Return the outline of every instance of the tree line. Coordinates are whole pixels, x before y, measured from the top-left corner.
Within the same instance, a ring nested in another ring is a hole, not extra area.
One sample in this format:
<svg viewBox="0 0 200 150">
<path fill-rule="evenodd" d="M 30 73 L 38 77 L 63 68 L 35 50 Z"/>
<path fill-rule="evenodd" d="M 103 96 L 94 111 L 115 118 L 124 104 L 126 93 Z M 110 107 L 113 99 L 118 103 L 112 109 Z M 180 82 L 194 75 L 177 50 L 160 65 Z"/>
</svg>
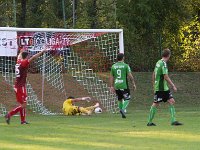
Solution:
<svg viewBox="0 0 200 150">
<path fill-rule="evenodd" d="M 126 61 L 130 64 L 134 71 L 152 71 L 155 63 L 160 57 L 161 51 L 164 48 L 170 48 L 173 55 L 170 64 L 170 69 L 176 71 L 200 71 L 200 0 L 15 0 L 15 5 L 13 5 L 14 0 L 0 0 L 0 10 L 1 14 L 0 21 L 0 26 L 11 26 L 24 27 L 43 28 L 41 27 L 50 28 L 124 28 L 124 38 Z M 16 13 L 16 22 L 15 19 L 15 15 Z"/>
</svg>

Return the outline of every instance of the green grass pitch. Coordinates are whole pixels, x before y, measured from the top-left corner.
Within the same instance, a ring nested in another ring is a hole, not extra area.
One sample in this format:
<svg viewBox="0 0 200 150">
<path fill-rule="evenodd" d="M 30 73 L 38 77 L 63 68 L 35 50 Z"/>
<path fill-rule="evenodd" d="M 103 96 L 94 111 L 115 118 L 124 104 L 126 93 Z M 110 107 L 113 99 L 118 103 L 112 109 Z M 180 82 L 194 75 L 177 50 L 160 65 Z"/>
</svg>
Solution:
<svg viewBox="0 0 200 150">
<path fill-rule="evenodd" d="M 200 117 L 197 108 L 186 109 L 178 108 L 177 113 L 178 120 L 179 120 L 185 124 L 183 126 L 175 127 L 169 125 L 169 113 L 167 107 L 164 107 L 157 112 L 155 119 L 156 127 L 147 127 L 146 122 L 148 114 L 148 110 L 129 110 L 129 114 L 127 114 L 127 119 L 120 118 L 120 114 L 96 114 L 90 117 L 86 116 L 64 117 L 66 116 L 48 116 L 32 115 L 28 116 L 28 120 L 32 123 L 28 125 L 19 125 L 19 117 L 13 117 L 10 125 L 6 125 L 2 116 L 0 119 L 0 149 L 5 150 L 54 150 L 125 150 L 190 150 L 188 149 L 197 150 L 200 148 L 200 127 L 199 129 Z"/>
<path fill-rule="evenodd" d="M 5 124 L 4 118 L 0 116 L 0 150 L 200 150 L 200 113 L 199 109 L 200 103 L 199 99 L 200 87 L 200 72 L 196 73 L 171 73 L 171 76 L 178 88 L 178 92 L 174 94 L 176 102 L 176 113 L 177 120 L 184 123 L 184 126 L 174 127 L 170 125 L 170 116 L 168 106 L 161 103 L 161 107 L 156 114 L 154 122 L 158 125 L 155 127 L 147 127 L 147 118 L 149 113 L 149 109 L 152 102 L 151 73 L 134 73 L 135 75 L 137 86 L 137 91 L 133 93 L 134 97 L 129 105 L 128 110 L 127 119 L 122 119 L 119 114 L 111 114 L 105 113 L 89 117 L 87 116 L 74 116 L 70 117 L 62 116 L 43 116 L 32 114 L 27 117 L 31 124 L 29 125 L 19 125 L 19 117 L 13 117 L 9 126 Z M 108 80 L 108 74 L 103 73 L 101 76 Z"/>
</svg>

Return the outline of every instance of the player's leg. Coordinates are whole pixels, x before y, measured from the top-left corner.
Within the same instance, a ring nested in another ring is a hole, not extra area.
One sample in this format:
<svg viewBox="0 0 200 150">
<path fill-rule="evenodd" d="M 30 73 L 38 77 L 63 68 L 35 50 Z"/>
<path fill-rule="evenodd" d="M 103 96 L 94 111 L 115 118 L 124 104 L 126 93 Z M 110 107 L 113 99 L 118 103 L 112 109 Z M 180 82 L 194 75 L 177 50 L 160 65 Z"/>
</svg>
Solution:
<svg viewBox="0 0 200 150">
<path fill-rule="evenodd" d="M 162 92 L 156 92 L 154 96 L 154 101 L 150 109 L 150 113 L 149 113 L 147 126 L 155 126 L 157 125 L 153 123 L 153 120 L 155 115 L 157 111 L 157 107 L 159 106 L 159 102 L 163 101 L 162 100 L 163 95 Z"/>
<path fill-rule="evenodd" d="M 14 115 L 21 111 L 22 111 L 22 107 L 20 103 L 22 103 L 22 88 L 14 88 L 16 95 L 16 97 L 17 101 L 20 105 L 16 107 L 9 112 L 8 113 L 7 115 L 6 113 L 5 120 L 6 118 L 6 123 L 9 124 L 10 124 L 10 118 Z"/>
<path fill-rule="evenodd" d="M 149 117 L 148 118 L 148 122 L 147 126 L 155 126 L 157 125 L 153 123 L 153 120 L 155 115 L 157 111 L 157 107 L 159 106 L 159 103 L 156 103 L 154 102 L 151 107 L 150 110 Z"/>
<path fill-rule="evenodd" d="M 79 107 L 79 111 L 84 114 L 89 115 L 91 115 L 95 108 L 99 107 L 99 103 L 97 103 L 93 106 L 87 107 L 86 108 L 82 107 Z"/>
<path fill-rule="evenodd" d="M 171 123 L 175 122 L 176 121 L 175 114 L 175 109 L 174 104 L 175 102 L 173 98 L 172 98 L 168 100 L 170 113 L 171 117 Z"/>
<path fill-rule="evenodd" d="M 123 103 L 124 103 L 122 99 L 118 99 L 118 106 L 120 110 L 120 112 L 122 116 L 122 118 L 126 118 L 126 117 L 123 107 Z"/>
<path fill-rule="evenodd" d="M 97 103 L 93 106 L 88 107 L 84 108 L 87 109 L 89 111 L 94 111 L 95 108 L 99 107 L 99 103 Z"/>
<path fill-rule="evenodd" d="M 127 113 L 127 109 L 125 107 L 124 112 Z M 123 101 L 123 106 L 124 104 L 124 99 Z"/>
<path fill-rule="evenodd" d="M 127 108 L 129 104 L 129 100 L 123 100 L 123 107 L 122 108 L 125 113 L 127 113 Z"/>
<path fill-rule="evenodd" d="M 23 103 L 22 106 L 22 108 L 20 112 L 21 124 L 29 124 L 26 120 L 26 103 Z"/>
<path fill-rule="evenodd" d="M 92 113 L 92 112 L 83 107 L 79 107 L 79 110 L 82 115 L 91 115 Z"/>
<path fill-rule="evenodd" d="M 120 112 L 122 116 L 122 118 L 126 118 L 125 111 L 124 113 L 123 106 L 123 97 L 124 99 L 123 95 L 123 91 L 121 90 L 116 90 L 116 94 L 118 99 L 118 106 L 120 110 Z"/>
<path fill-rule="evenodd" d="M 21 107 L 22 105 L 22 110 L 20 111 L 21 123 L 22 124 L 29 124 L 26 120 L 26 105 L 27 107 L 26 103 L 27 97 L 26 87 L 22 87 L 23 96 L 22 97 L 22 102 Z"/>
<path fill-rule="evenodd" d="M 122 108 L 123 110 L 127 109 L 128 106 L 130 101 L 129 100 L 131 99 L 124 99 L 123 107 Z"/>
<path fill-rule="evenodd" d="M 123 94 L 121 90 L 116 90 L 116 94 L 118 99 L 118 108 L 121 110 L 123 107 Z"/>
<path fill-rule="evenodd" d="M 172 98 L 171 97 L 168 101 L 169 105 L 169 107 L 171 118 L 171 125 L 176 125 L 174 126 L 181 125 L 183 124 L 181 123 L 177 121 L 176 122 L 175 113 L 175 106 L 174 108 L 175 100 Z"/>
<path fill-rule="evenodd" d="M 120 110 L 123 108 L 123 100 L 118 100 L 118 106 Z"/>
<path fill-rule="evenodd" d="M 7 113 L 5 117 L 7 125 L 8 124 L 10 124 L 10 120 L 12 116 L 16 114 L 22 110 L 22 106 L 20 105 L 18 106 L 13 109 L 8 113 Z"/>
<path fill-rule="evenodd" d="M 126 110 L 129 104 L 131 96 L 130 95 L 130 90 L 129 89 L 125 89 L 123 92 L 123 96 L 124 100 L 122 108 L 124 110 Z"/>
</svg>

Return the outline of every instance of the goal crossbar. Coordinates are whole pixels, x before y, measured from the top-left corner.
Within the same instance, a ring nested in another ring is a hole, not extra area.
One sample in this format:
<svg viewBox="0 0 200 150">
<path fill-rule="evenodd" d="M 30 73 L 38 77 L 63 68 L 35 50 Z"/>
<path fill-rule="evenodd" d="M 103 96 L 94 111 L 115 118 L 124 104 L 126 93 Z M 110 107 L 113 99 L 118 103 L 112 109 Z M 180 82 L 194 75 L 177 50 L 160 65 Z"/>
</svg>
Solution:
<svg viewBox="0 0 200 150">
<path fill-rule="evenodd" d="M 23 28 L 7 27 L 0 27 L 0 31 L 17 31 L 32 32 L 106 32 L 110 33 L 111 32 L 116 33 L 116 32 L 120 33 L 118 32 L 123 32 L 123 29 L 71 29 L 55 28 Z"/>
<path fill-rule="evenodd" d="M 123 29 L 71 29 L 55 28 L 24 28 L 8 27 L 0 27 L 0 31 L 13 31 L 30 32 L 65 32 L 72 33 L 70 32 L 77 33 L 96 33 L 100 32 L 104 33 L 102 32 L 109 33 L 119 33 L 119 51 L 120 53 L 124 53 L 124 42 L 123 33 Z"/>
</svg>

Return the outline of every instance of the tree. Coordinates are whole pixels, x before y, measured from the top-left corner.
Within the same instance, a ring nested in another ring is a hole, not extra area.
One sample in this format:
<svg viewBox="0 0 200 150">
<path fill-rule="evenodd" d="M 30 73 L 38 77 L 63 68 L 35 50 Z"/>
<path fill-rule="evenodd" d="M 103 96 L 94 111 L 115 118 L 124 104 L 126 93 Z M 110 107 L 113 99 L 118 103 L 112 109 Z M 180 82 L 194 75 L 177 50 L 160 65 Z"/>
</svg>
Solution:
<svg viewBox="0 0 200 150">
<path fill-rule="evenodd" d="M 173 47 L 173 39 L 177 34 L 182 21 L 185 20 L 185 14 L 186 10 L 184 10 L 183 6 L 181 1 L 175 0 L 157 0 L 153 1 L 145 0 L 140 0 L 122 1 L 118 0 L 117 2 L 118 16 L 118 20 L 121 27 L 124 28 L 125 34 L 125 46 L 126 50 L 127 58 L 130 64 L 132 64 L 134 70 L 139 71 L 151 71 L 154 67 L 155 61 L 160 58 L 160 53 L 161 47 L 169 47 L 169 48 Z"/>
<path fill-rule="evenodd" d="M 190 38 L 194 35 L 195 29 L 199 33 L 199 28 L 194 27 L 194 23 L 198 26 L 200 19 L 200 0 L 118 0 L 106 0 L 102 1 L 92 0 L 75 0 L 75 28 L 117 28 L 115 27 L 124 29 L 124 39 L 126 59 L 135 71 L 151 71 L 154 67 L 155 62 L 160 58 L 160 53 L 163 48 L 167 47 L 171 49 L 174 54 L 170 63 L 172 69 L 183 70 L 183 68 L 193 71 L 198 69 L 198 67 L 193 68 L 189 67 L 183 67 L 183 63 L 178 60 L 185 60 L 185 64 L 191 64 L 194 59 L 198 56 L 198 47 L 194 43 L 198 42 L 198 38 L 195 40 Z M 16 0 L 17 12 L 17 27 L 46 27 L 63 28 L 64 23 L 63 21 L 62 0 Z M 10 26 L 14 25 L 13 20 L 13 9 L 12 1 L 8 1 L 0 0 L 0 11 L 2 15 L 0 18 L 0 25 L 3 26 L 9 25 Z M 66 18 L 67 28 L 73 28 L 73 23 L 72 0 L 68 1 L 65 1 Z M 196 16 L 196 21 L 194 21 L 194 16 Z"/>
<path fill-rule="evenodd" d="M 21 11 L 19 17 L 21 19 L 18 19 L 18 26 L 21 27 L 25 27 L 26 25 L 26 13 L 27 11 L 26 6 L 27 8 L 26 4 L 26 0 L 21 0 Z"/>
<path fill-rule="evenodd" d="M 182 52 L 182 54 L 178 56 L 177 55 L 176 64 L 178 66 L 177 70 L 184 71 L 199 71 L 200 69 L 200 22 L 198 16 L 195 16 L 194 19 L 187 23 L 183 26 L 180 29 L 180 34 L 179 32 L 180 40 L 180 49 Z"/>
<path fill-rule="evenodd" d="M 14 26 L 15 22 L 14 24 L 13 14 L 14 14 L 13 10 L 13 6 L 12 1 L 8 1 L 8 0 L 7 1 L 3 0 L 0 0 L 0 14 L 1 12 L 0 21 L 0 26 Z"/>
<path fill-rule="evenodd" d="M 97 4 L 97 0 L 90 0 L 89 2 L 88 0 L 87 14 L 89 18 L 90 22 L 90 28 L 94 29 L 98 27 L 98 23 L 97 8 L 98 10 Z"/>
</svg>

